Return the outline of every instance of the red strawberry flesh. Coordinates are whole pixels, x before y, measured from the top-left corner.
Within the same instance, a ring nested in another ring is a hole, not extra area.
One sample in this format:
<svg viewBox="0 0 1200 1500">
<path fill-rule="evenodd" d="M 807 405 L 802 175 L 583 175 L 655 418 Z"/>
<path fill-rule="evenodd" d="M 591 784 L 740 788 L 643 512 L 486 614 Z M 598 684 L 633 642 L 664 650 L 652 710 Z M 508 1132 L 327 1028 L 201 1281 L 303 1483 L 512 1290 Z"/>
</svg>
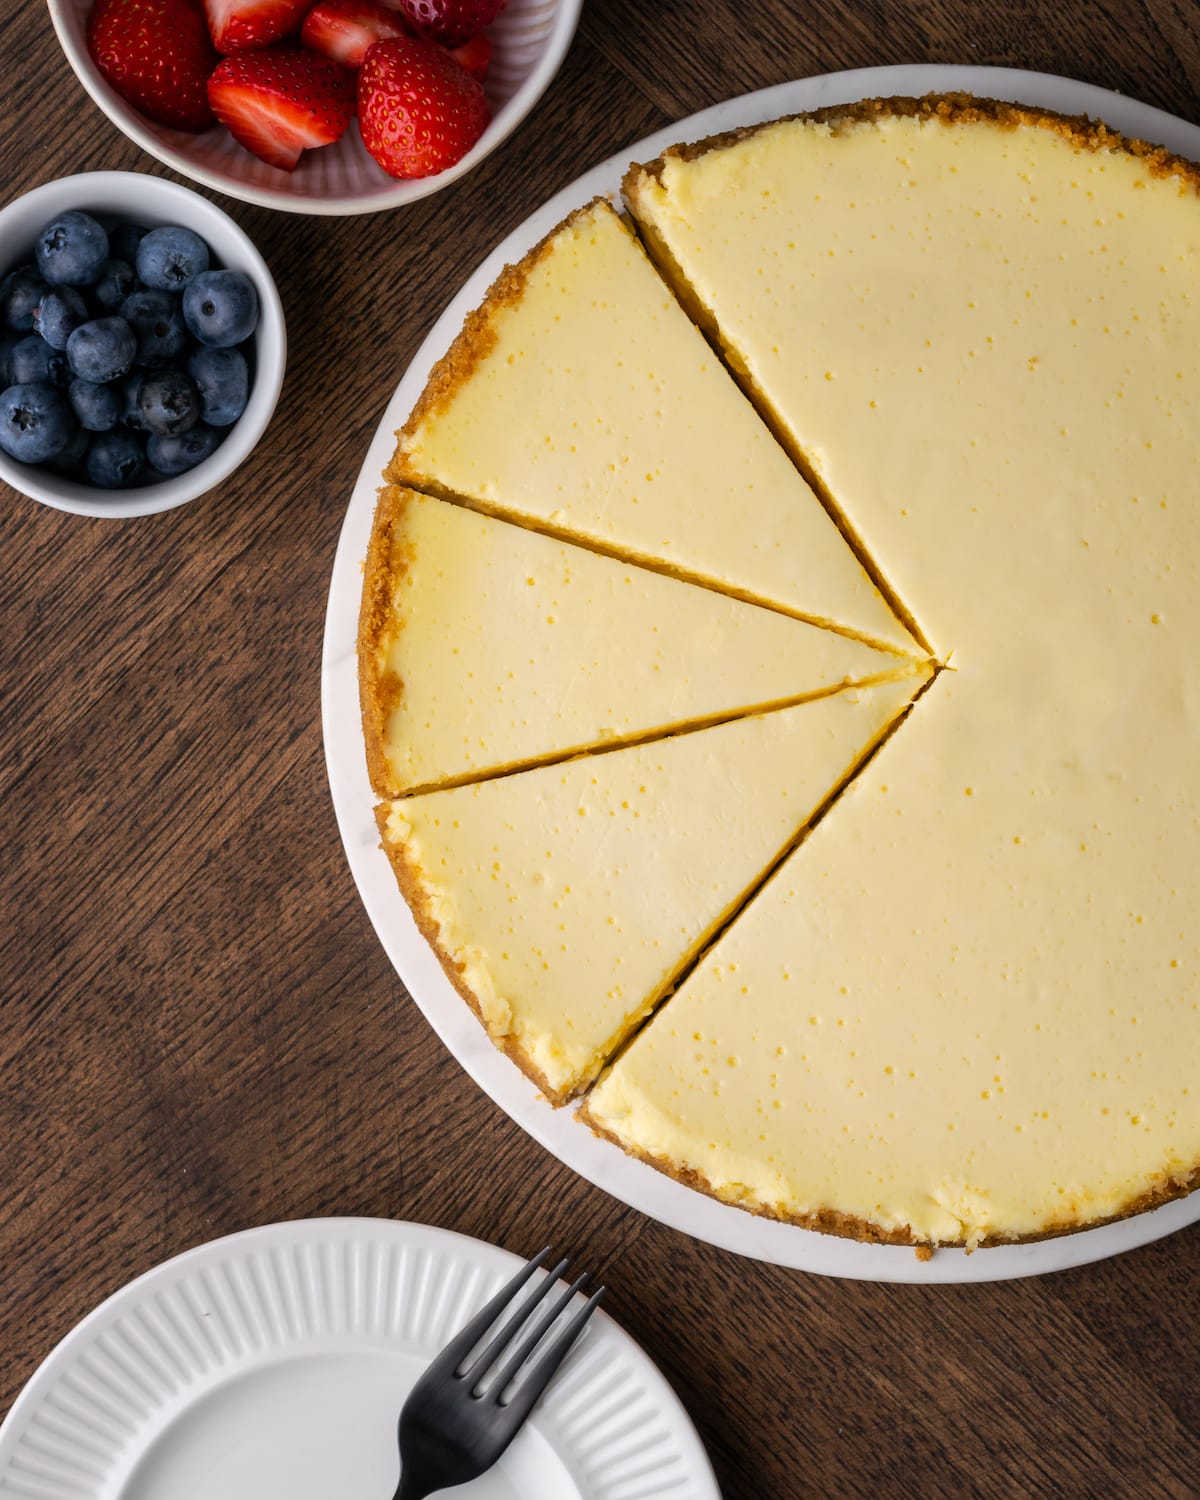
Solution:
<svg viewBox="0 0 1200 1500">
<path fill-rule="evenodd" d="M 410 35 L 410 29 L 401 16 L 370 0 L 319 0 L 305 18 L 301 31 L 301 40 L 304 45 L 331 58 L 350 68 L 359 68 L 368 50 L 377 41 Z"/>
<path fill-rule="evenodd" d="M 354 77 L 333 61 L 311 52 L 279 48 L 239 53 L 223 59 L 208 82 L 208 94 L 214 113 L 244 147 L 272 166 L 291 172 L 305 149 L 331 144 L 340 138 L 354 114 Z"/>
<path fill-rule="evenodd" d="M 264 47 L 282 39 L 299 26 L 312 0 L 204 0 L 204 10 L 212 40 L 219 53 L 230 54 L 247 48 Z"/>
<path fill-rule="evenodd" d="M 158 124 L 187 131 L 203 131 L 215 123 L 206 92 L 206 80 L 218 61 L 201 14 L 189 0 L 98 0 L 89 17 L 87 35 L 89 49 L 102 75 L 123 99 Z"/>
</svg>

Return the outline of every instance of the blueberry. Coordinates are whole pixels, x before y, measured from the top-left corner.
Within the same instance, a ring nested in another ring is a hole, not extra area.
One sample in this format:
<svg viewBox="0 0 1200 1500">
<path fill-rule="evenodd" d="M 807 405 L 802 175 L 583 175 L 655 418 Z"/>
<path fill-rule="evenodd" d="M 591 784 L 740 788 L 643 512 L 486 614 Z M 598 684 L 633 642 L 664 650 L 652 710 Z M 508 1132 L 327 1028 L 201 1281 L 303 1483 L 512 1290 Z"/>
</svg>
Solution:
<svg viewBox="0 0 1200 1500">
<path fill-rule="evenodd" d="M 136 261 L 137 248 L 147 232 L 145 227 L 134 224 L 124 223 L 109 229 L 109 253 L 113 259 L 122 261 L 133 267 Z"/>
<path fill-rule="evenodd" d="M 90 315 L 82 296 L 73 286 L 63 286 L 48 289 L 35 308 L 33 322 L 34 331 L 54 350 L 61 351 L 65 349 L 68 338 L 75 328 L 88 320 Z"/>
<path fill-rule="evenodd" d="M 65 447 L 46 461 L 48 467 L 60 473 L 73 477 L 77 476 L 88 449 L 91 435 L 81 427 L 75 426 Z"/>
<path fill-rule="evenodd" d="M 103 274 L 92 290 L 93 302 L 103 312 L 117 312 L 125 299 L 134 291 L 137 284 L 136 277 L 131 264 L 119 258 L 112 258 L 107 262 Z"/>
<path fill-rule="evenodd" d="M 253 282 L 242 273 L 228 269 L 201 273 L 189 283 L 183 294 L 183 315 L 188 328 L 201 344 L 218 347 L 229 347 L 241 343 L 253 333 L 258 321 L 258 298 Z"/>
<path fill-rule="evenodd" d="M 147 457 L 152 467 L 161 474 L 170 477 L 186 472 L 210 456 L 220 444 L 224 435 L 201 422 L 185 433 L 177 435 L 151 435 L 147 444 Z"/>
<path fill-rule="evenodd" d="M 0 318 L 8 330 L 15 332 L 28 332 L 32 329 L 34 310 L 47 288 L 47 284 L 31 266 L 22 266 L 7 275 L 0 284 Z"/>
<path fill-rule="evenodd" d="M 45 280 L 54 285 L 84 286 L 95 284 L 100 278 L 110 255 L 108 237 L 102 226 L 90 215 L 81 211 L 69 211 L 60 215 L 44 227 L 38 237 L 36 252 L 37 269 Z"/>
<path fill-rule="evenodd" d="M 122 317 L 108 316 L 83 324 L 71 334 L 67 344 L 67 360 L 72 372 L 80 378 L 100 383 L 115 379 L 128 371 L 137 352 L 137 339 L 130 325 Z"/>
<path fill-rule="evenodd" d="M 238 349 L 203 347 L 194 352 L 188 360 L 187 371 L 199 390 L 202 420 L 215 427 L 225 427 L 234 423 L 244 410 L 248 399 L 249 377 L 246 359 Z"/>
<path fill-rule="evenodd" d="M 65 386 L 67 378 L 67 362 L 63 353 L 54 350 L 39 335 L 30 334 L 16 342 L 12 347 L 10 359 L 10 370 L 11 382 L 15 384 L 48 383 L 58 387 Z"/>
<path fill-rule="evenodd" d="M 96 432 L 107 431 L 116 425 L 121 416 L 123 408 L 123 395 L 117 383 L 99 384 L 73 377 L 67 388 L 68 400 L 82 428 Z"/>
<path fill-rule="evenodd" d="M 71 438 L 74 426 L 68 405 L 61 392 L 45 382 L 31 382 L 12 385 L 0 395 L 0 447 L 13 458 L 30 463 L 43 462 L 63 450 Z"/>
<path fill-rule="evenodd" d="M 138 404 L 145 430 L 151 434 L 164 435 L 180 435 L 194 427 L 200 419 L 201 396 L 189 376 L 178 371 L 164 371 L 147 375 L 141 387 Z"/>
<path fill-rule="evenodd" d="M 126 488 L 136 483 L 145 472 L 146 458 L 142 439 L 128 430 L 117 428 L 97 435 L 92 439 L 86 458 L 86 472 L 89 482 L 98 487 L 109 489 Z"/>
<path fill-rule="evenodd" d="M 205 241 L 191 230 L 176 226 L 165 226 L 148 232 L 137 247 L 135 264 L 138 277 L 146 286 L 168 291 L 180 292 L 196 275 L 207 271 L 210 262 L 209 251 Z"/>
<path fill-rule="evenodd" d="M 159 368 L 179 360 L 189 341 L 178 299 L 159 289 L 141 288 L 133 292 L 121 303 L 121 315 L 132 327 L 137 341 L 136 364 L 146 368 Z"/>
<path fill-rule="evenodd" d="M 0 391 L 15 383 L 12 374 L 12 353 L 17 341 L 9 337 L 2 337 L 0 341 Z"/>
<path fill-rule="evenodd" d="M 135 431 L 145 431 L 145 425 L 140 410 L 140 395 L 145 378 L 143 374 L 135 372 L 128 375 L 118 385 L 122 402 L 122 409 L 119 421 L 125 426 Z"/>
</svg>

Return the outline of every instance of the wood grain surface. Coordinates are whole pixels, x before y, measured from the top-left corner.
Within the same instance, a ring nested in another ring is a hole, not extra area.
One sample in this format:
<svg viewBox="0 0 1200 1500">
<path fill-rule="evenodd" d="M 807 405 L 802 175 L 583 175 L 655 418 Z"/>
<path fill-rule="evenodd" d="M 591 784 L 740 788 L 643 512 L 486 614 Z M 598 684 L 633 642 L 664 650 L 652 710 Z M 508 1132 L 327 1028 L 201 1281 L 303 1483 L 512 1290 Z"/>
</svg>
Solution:
<svg viewBox="0 0 1200 1500">
<path fill-rule="evenodd" d="M 165 1258 L 215 1236 L 273 1220 L 338 1213 L 414 1218 L 489 1239 L 523 1254 L 550 1240 L 608 1281 L 611 1311 L 655 1357 L 695 1419 L 729 1500 L 827 1496 L 1200 1495 L 1200 1229 L 1110 1262 L 1033 1281 L 957 1288 L 846 1284 L 745 1262 L 659 1226 L 578 1180 L 499 1112 L 451 1059 L 400 987 L 358 901 L 337 836 L 322 759 L 318 680 L 325 600 L 340 521 L 366 445 L 396 381 L 436 315 L 483 255 L 536 205 L 593 163 L 678 118 L 743 90 L 840 68 L 922 60 L 1001 64 L 1079 76 L 1200 122 L 1200 39 L 1196 8 L 1179 0 L 997 1 L 767 0 L 590 0 L 567 62 L 532 118 L 482 167 L 454 188 L 387 216 L 311 220 L 222 201 L 265 253 L 283 294 L 292 351 L 282 403 L 254 459 L 208 498 L 166 516 L 111 523 L 58 515 L 0 487 L 0 1414 L 53 1346 L 97 1301 Z M 70 172 L 113 167 L 170 175 L 105 120 L 72 76 L 39 0 L 0 6 L 2 199 Z"/>
</svg>

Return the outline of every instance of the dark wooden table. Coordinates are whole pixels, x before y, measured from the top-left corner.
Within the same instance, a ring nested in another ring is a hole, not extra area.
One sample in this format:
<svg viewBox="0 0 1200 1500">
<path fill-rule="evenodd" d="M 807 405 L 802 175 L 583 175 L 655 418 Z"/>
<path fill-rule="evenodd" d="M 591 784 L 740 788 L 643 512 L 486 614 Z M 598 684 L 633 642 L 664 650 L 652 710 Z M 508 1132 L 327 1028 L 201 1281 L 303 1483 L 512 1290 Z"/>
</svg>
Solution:
<svg viewBox="0 0 1200 1500">
<path fill-rule="evenodd" d="M 1030 1282 L 943 1288 L 840 1283 L 743 1261 L 659 1226 L 580 1181 L 513 1125 L 459 1069 L 401 989 L 357 899 L 335 827 L 321 751 L 319 671 L 325 597 L 342 514 L 369 438 L 402 370 L 440 309 L 487 250 L 584 167 L 680 117 L 741 91 L 832 69 L 905 61 L 993 63 L 1067 74 L 1126 92 L 1200 123 L 1200 39 L 1195 8 L 1175 0 L 992 0 L 814 0 L 814 4 L 591 0 L 566 64 L 532 118 L 469 179 L 400 213 L 353 219 L 300 218 L 223 201 L 266 254 L 284 298 L 292 352 L 281 406 L 255 458 L 217 492 L 169 516 L 112 523 L 60 515 L 0 488 L 0 1414 L 56 1342 L 99 1300 L 166 1257 L 232 1230 L 298 1216 L 367 1215 L 427 1220 L 527 1253 L 549 1239 L 608 1280 L 611 1311 L 655 1357 L 695 1418 L 729 1500 L 846 1495 L 1200 1495 L 1200 1229 L 1112 1261 Z M 2 200 L 59 175 L 109 167 L 165 173 L 98 113 L 70 72 L 39 0 L 0 7 Z"/>
</svg>

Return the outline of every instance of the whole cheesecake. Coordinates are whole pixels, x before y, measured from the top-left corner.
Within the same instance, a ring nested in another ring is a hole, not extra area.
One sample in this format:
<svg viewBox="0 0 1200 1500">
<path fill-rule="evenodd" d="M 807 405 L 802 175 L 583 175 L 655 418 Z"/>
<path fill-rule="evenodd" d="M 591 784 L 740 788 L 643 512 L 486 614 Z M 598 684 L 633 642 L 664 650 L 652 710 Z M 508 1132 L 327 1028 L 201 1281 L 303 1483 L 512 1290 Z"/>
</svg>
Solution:
<svg viewBox="0 0 1200 1500">
<path fill-rule="evenodd" d="M 407 561 L 369 572 L 363 650 L 363 681 L 394 685 L 363 696 L 367 745 L 399 744 L 424 767 L 404 784 L 377 777 L 385 844 L 429 938 L 494 1035 L 559 1099 L 581 1091 L 590 1125 L 690 1185 L 757 1212 L 860 1238 L 967 1248 L 1077 1230 L 1189 1192 L 1200 1178 L 1200 681 L 1195 644 L 1200 637 L 1200 201 L 1196 168 L 1093 123 L 960 96 L 863 102 L 678 148 L 627 174 L 624 199 L 649 258 L 614 212 L 592 204 L 505 276 L 436 374 L 400 440 L 390 478 L 438 496 L 442 508 L 672 587 L 715 616 L 734 602 L 837 645 L 815 670 L 806 637 L 790 709 L 750 691 L 689 717 L 675 709 L 675 684 L 642 669 L 646 636 L 605 604 L 607 631 L 572 627 L 580 678 L 559 666 L 546 701 L 520 702 L 517 751 L 502 682 L 467 729 L 470 755 L 426 755 L 459 729 L 394 687 L 428 674 L 432 648 L 404 614 Z M 455 606 L 488 637 L 488 672 L 514 671 L 542 651 L 543 601 L 504 625 L 471 603 L 474 562 Z M 747 448 L 730 447 L 711 484 L 692 460 L 732 401 Z M 604 656 L 627 666 L 637 712 L 616 723 L 612 695 L 590 703 Z M 631 776 L 656 810 L 644 830 L 619 818 Z M 676 829 L 695 840 L 669 875 L 652 858 Z M 570 829 L 570 810 L 610 817 L 612 837 Z M 477 671 L 470 654 L 439 659 L 438 678 Z M 715 845 L 731 866 L 723 882 L 704 858 Z M 685 670 L 689 686 L 703 678 L 703 647 Z M 674 337 L 644 338 L 649 311 Z"/>
</svg>

